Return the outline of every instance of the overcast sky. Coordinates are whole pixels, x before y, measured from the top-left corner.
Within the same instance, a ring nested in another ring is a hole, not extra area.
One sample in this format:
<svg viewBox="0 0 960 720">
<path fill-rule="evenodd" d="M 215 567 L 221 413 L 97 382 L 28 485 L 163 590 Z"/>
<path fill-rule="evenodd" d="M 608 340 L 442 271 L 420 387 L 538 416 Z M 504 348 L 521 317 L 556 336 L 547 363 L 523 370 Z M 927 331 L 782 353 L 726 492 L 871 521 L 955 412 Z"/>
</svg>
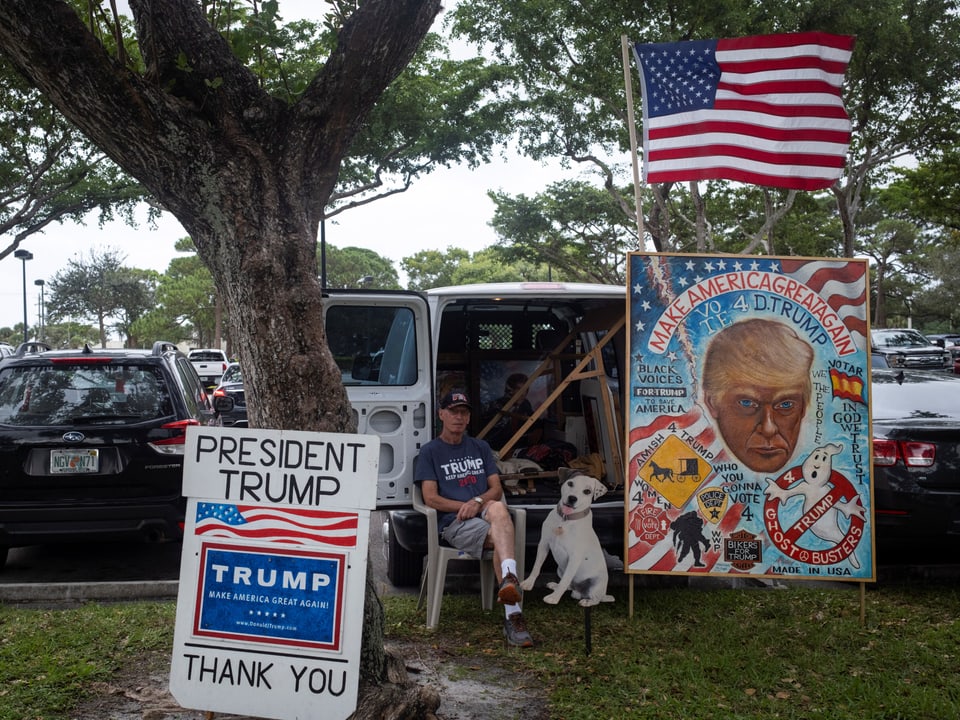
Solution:
<svg viewBox="0 0 960 720">
<path fill-rule="evenodd" d="M 472 171 L 466 168 L 440 169 L 415 183 L 410 190 L 344 213 L 327 223 L 327 242 L 337 247 L 357 246 L 371 249 L 396 262 L 399 274 L 399 259 L 422 250 L 461 247 L 473 252 L 493 244 L 496 236 L 488 225 L 495 207 L 486 195 L 488 190 L 533 194 L 564 175 L 557 165 L 546 167 L 525 158 L 512 156 L 506 161 L 498 161 Z M 187 235 L 178 221 L 167 213 L 154 231 L 142 226 L 137 230 L 117 222 L 99 229 L 95 214 L 85 226 L 53 225 L 44 233 L 31 236 L 21 246 L 34 254 L 34 259 L 25 263 L 29 325 L 37 325 L 40 288 L 34 284 L 37 279 L 48 281 L 72 258 L 86 258 L 93 251 L 116 249 L 125 257 L 127 266 L 164 271 L 175 254 L 174 245 L 177 239 Z M 23 262 L 11 255 L 0 262 L 0 327 L 12 327 L 23 320 Z M 319 17 L 321 4 L 313 0 L 280 0 L 281 13 L 287 21 L 301 17 Z M 439 31 L 440 15 L 434 28 Z"/>
</svg>

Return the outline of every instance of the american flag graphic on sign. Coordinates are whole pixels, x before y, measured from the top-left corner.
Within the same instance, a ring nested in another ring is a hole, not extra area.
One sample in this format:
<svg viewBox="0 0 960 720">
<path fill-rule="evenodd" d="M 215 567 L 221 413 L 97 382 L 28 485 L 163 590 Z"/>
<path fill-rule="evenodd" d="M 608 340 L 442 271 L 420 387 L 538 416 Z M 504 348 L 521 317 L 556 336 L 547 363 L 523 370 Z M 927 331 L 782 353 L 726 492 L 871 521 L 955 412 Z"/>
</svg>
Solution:
<svg viewBox="0 0 960 720">
<path fill-rule="evenodd" d="M 305 509 L 286 507 L 239 505 L 224 503 L 211 503 L 199 502 L 197 506 L 195 534 L 213 537 L 236 538 L 296 545 L 333 545 L 339 547 L 355 547 L 357 543 L 358 513 Z"/>
</svg>

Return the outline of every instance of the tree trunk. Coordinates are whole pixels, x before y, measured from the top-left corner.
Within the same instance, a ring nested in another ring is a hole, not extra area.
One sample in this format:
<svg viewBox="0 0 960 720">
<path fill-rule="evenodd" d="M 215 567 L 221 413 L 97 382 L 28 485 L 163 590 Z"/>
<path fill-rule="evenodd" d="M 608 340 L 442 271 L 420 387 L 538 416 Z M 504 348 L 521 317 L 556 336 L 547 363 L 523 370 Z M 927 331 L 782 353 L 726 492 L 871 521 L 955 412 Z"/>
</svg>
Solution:
<svg viewBox="0 0 960 720">
<path fill-rule="evenodd" d="M 351 140 L 382 92 L 408 62 L 440 9 L 440 0 L 365 0 L 344 24 L 333 53 L 296 103 L 289 105 L 264 93 L 255 77 L 235 59 L 223 37 L 209 25 L 197 0 L 129 0 L 146 72 L 141 76 L 109 54 L 68 4 L 59 0 L 3 0 L 0 4 L 0 50 L 65 115 L 124 170 L 145 185 L 163 207 L 174 214 L 190 234 L 229 311 L 229 326 L 244 373 L 251 426 L 334 432 L 355 432 L 355 421 L 338 368 L 328 348 L 322 316 L 322 294 L 316 271 L 316 231 Z M 383 610 L 368 576 L 359 717 L 429 717 L 437 706 L 436 696 L 408 682 L 385 685 L 390 667 L 393 680 L 403 680 L 402 664 L 389 663 L 383 653 Z"/>
</svg>

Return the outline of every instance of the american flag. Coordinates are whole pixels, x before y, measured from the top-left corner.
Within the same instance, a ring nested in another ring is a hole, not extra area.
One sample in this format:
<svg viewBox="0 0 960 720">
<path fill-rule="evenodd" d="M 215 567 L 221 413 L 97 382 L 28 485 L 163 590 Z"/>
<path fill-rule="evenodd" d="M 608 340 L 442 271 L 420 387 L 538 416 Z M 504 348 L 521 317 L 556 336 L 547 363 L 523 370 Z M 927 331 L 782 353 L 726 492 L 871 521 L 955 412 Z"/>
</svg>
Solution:
<svg viewBox="0 0 960 720">
<path fill-rule="evenodd" d="M 296 545 L 308 545 L 319 544 L 343 547 L 355 547 L 357 542 L 358 517 L 356 513 L 269 506 L 255 506 L 200 502 L 197 506 L 195 534 L 217 537 L 239 538 Z"/>
<path fill-rule="evenodd" d="M 642 79 L 644 174 L 647 183 L 715 179 L 726 179 L 752 184 L 806 190 L 828 188 L 843 172 L 852 126 L 842 103 L 841 88 L 855 38 L 810 31 L 802 33 L 634 45 Z"/>
</svg>

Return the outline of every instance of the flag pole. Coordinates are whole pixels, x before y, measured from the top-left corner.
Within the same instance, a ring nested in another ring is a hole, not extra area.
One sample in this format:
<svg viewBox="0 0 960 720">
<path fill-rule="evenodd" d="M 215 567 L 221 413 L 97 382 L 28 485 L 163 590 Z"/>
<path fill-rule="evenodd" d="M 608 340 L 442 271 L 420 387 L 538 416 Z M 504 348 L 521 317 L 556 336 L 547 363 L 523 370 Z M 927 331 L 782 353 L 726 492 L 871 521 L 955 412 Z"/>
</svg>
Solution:
<svg viewBox="0 0 960 720">
<path fill-rule="evenodd" d="M 638 234 L 638 250 L 644 251 L 646 246 L 641 196 L 640 176 L 632 84 L 629 57 L 629 43 L 626 35 L 621 35 L 623 69 L 627 106 L 627 117 L 630 141 L 635 201 L 635 206 Z"/>
</svg>

